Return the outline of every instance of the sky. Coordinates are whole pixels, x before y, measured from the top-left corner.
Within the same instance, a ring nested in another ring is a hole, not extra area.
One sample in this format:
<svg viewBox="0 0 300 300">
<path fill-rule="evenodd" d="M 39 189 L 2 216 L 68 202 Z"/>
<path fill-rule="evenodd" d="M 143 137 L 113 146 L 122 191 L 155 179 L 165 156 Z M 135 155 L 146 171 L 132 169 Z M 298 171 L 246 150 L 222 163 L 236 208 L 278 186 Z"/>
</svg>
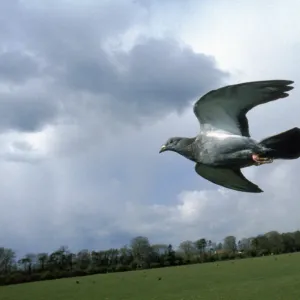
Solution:
<svg viewBox="0 0 300 300">
<path fill-rule="evenodd" d="M 157 154 L 161 145 L 171 136 L 195 136 L 200 128 L 191 106 L 202 94 L 225 85 L 254 80 L 286 79 L 295 81 L 295 88 L 287 98 L 255 108 L 248 114 L 251 135 L 257 140 L 300 125 L 300 90 L 297 85 L 300 80 L 300 22 L 297 12 L 300 8 L 298 0 L 237 1 L 221 0 L 210 1 L 146 0 L 73 0 L 1 0 L 0 5 L 0 246 L 11 247 L 19 253 L 52 251 L 63 245 L 68 245 L 72 250 L 89 249 L 101 250 L 125 245 L 135 236 L 147 236 L 152 243 L 172 243 L 175 247 L 182 241 L 203 238 L 220 241 L 229 234 L 241 238 L 273 230 L 292 231 L 300 228 L 299 175 L 300 161 L 277 161 L 269 165 L 244 169 L 243 173 L 265 191 L 261 194 L 241 193 L 218 187 L 197 175 L 192 162 L 174 153 Z"/>
</svg>

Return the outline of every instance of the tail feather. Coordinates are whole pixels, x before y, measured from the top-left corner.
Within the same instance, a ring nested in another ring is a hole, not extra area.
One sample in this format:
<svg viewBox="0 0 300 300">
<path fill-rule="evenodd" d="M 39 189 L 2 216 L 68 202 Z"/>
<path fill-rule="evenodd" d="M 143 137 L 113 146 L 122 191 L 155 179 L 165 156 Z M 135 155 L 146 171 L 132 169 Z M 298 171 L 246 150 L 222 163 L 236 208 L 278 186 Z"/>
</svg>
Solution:
<svg viewBox="0 0 300 300">
<path fill-rule="evenodd" d="M 276 159 L 296 159 L 300 157 L 300 129 L 296 127 L 289 130 L 273 136 L 264 139 L 258 143 L 267 149 L 267 156 Z"/>
</svg>

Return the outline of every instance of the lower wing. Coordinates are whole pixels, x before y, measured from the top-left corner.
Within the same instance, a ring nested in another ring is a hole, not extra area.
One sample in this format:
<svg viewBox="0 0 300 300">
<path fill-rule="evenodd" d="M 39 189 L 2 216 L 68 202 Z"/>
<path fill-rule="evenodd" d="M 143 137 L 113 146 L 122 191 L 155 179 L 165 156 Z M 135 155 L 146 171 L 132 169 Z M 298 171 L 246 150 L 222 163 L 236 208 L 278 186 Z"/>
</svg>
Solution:
<svg viewBox="0 0 300 300">
<path fill-rule="evenodd" d="M 202 164 L 196 163 L 195 167 L 195 171 L 201 176 L 206 179 L 218 185 L 234 190 L 244 192 L 255 193 L 259 193 L 263 192 L 259 187 L 244 177 L 240 169 L 233 169 L 219 168 L 211 167 Z"/>
</svg>

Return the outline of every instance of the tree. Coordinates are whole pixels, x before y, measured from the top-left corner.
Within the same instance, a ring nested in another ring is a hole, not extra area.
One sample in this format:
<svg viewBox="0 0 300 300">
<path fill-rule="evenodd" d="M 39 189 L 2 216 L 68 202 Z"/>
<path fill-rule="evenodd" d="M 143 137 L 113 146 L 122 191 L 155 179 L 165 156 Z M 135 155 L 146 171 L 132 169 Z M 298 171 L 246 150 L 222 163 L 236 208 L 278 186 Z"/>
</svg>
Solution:
<svg viewBox="0 0 300 300">
<path fill-rule="evenodd" d="M 218 243 L 216 246 L 216 250 L 222 250 L 223 248 L 223 244 L 222 243 Z"/>
<path fill-rule="evenodd" d="M 226 236 L 224 240 L 223 249 L 229 252 L 234 252 L 232 253 L 236 252 L 237 248 L 236 242 L 236 238 L 233 236 Z"/>
<path fill-rule="evenodd" d="M 32 273 L 33 265 L 37 264 L 36 263 L 36 259 L 37 257 L 34 253 L 30 253 L 28 254 L 27 254 L 22 258 L 18 261 L 19 264 L 23 270 L 29 274 L 31 274 Z"/>
<path fill-rule="evenodd" d="M 87 270 L 90 265 L 91 261 L 91 254 L 88 249 L 83 249 L 77 253 L 76 259 L 76 263 L 77 267 L 81 270 Z"/>
<path fill-rule="evenodd" d="M 277 231 L 272 231 L 265 234 L 266 238 L 267 236 L 269 246 L 269 250 L 271 253 L 278 254 L 282 253 L 284 250 L 284 246 L 283 242 L 282 237 Z"/>
<path fill-rule="evenodd" d="M 164 264 L 164 262 L 166 258 L 166 255 L 168 251 L 168 245 L 164 244 L 155 244 L 151 246 L 152 250 L 152 262 L 157 263 L 159 263 L 162 267 Z"/>
<path fill-rule="evenodd" d="M 158 255 L 160 256 L 166 254 L 168 250 L 168 245 L 166 244 L 153 244 L 151 247 L 153 252 Z"/>
<path fill-rule="evenodd" d="M 202 238 L 200 239 L 195 242 L 196 249 L 197 248 L 200 253 L 201 254 L 205 252 L 205 248 L 207 247 L 207 242 L 205 238 Z"/>
<path fill-rule="evenodd" d="M 184 256 L 187 261 L 191 261 L 191 260 L 193 257 L 197 252 L 197 248 L 195 246 L 194 242 L 188 240 L 181 243 L 180 242 L 179 248 L 180 252 L 182 252 Z"/>
<path fill-rule="evenodd" d="M 208 240 L 207 245 L 209 253 L 210 252 L 214 249 L 214 243 L 210 240 Z"/>
<path fill-rule="evenodd" d="M 0 274 L 5 274 L 9 273 L 12 269 L 15 262 L 15 257 L 16 257 L 15 253 L 12 249 L 1 247 L 0 248 Z"/>
<path fill-rule="evenodd" d="M 166 258 L 166 262 L 170 265 L 175 265 L 176 259 L 176 254 L 174 250 L 173 251 L 173 246 L 170 244 L 169 244 L 167 249 Z"/>
<path fill-rule="evenodd" d="M 42 272 L 43 271 L 45 270 L 45 266 L 48 260 L 48 253 L 40 253 L 37 255 L 37 259 L 39 262 L 39 266 Z"/>
<path fill-rule="evenodd" d="M 249 238 L 241 238 L 243 239 L 239 240 L 238 245 L 238 250 L 242 252 L 250 251 L 251 249 L 251 239 Z"/>
<path fill-rule="evenodd" d="M 292 252 L 296 251 L 296 245 L 295 240 L 293 234 L 294 233 L 282 233 L 281 235 L 283 247 L 285 253 Z"/>
<path fill-rule="evenodd" d="M 300 231 L 297 231 L 293 233 L 293 235 L 295 243 L 295 247 L 296 251 L 300 251 Z"/>
<path fill-rule="evenodd" d="M 48 257 L 48 262 L 52 270 L 67 270 L 69 267 L 69 256 L 70 252 L 67 246 L 61 246 L 59 249 L 50 254 L 49 259 Z"/>
<path fill-rule="evenodd" d="M 271 247 L 268 239 L 266 235 L 258 235 L 257 237 L 253 238 L 251 243 L 254 250 L 258 256 L 265 255 L 271 253 Z"/>
<path fill-rule="evenodd" d="M 149 241 L 147 237 L 139 236 L 133 239 L 132 239 L 130 244 L 134 260 L 137 265 L 137 267 L 149 267 L 150 262 L 151 248 Z"/>
<path fill-rule="evenodd" d="M 133 256 L 132 249 L 130 249 L 127 245 L 120 248 L 119 253 L 119 260 L 120 264 L 130 266 L 133 260 Z"/>
</svg>

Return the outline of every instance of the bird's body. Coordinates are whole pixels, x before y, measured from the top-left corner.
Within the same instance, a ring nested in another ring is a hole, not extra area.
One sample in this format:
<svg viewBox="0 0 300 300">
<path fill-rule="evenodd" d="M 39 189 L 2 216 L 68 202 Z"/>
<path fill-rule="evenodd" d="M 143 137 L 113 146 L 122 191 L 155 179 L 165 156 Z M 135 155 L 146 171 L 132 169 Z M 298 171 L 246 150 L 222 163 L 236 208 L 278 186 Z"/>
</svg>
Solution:
<svg viewBox="0 0 300 300">
<path fill-rule="evenodd" d="M 289 86 L 293 81 L 281 80 L 273 80 L 271 81 L 265 81 L 251 82 L 224 87 L 210 92 L 199 99 L 194 106 L 194 112 L 200 123 L 201 129 L 199 135 L 193 138 L 187 138 L 177 137 L 169 139 L 166 144 L 162 147 L 160 152 L 168 150 L 176 152 L 196 163 L 195 169 L 198 174 L 210 181 L 222 186 L 239 191 L 258 193 L 262 191 L 259 187 L 246 179 L 239 169 L 249 166 L 272 162 L 275 159 L 294 159 L 300 157 L 300 128 L 295 128 L 275 136 L 270 137 L 261 141 L 257 141 L 250 137 L 248 122 L 246 113 L 255 106 L 289 96 L 286 93 L 294 87 Z"/>
<path fill-rule="evenodd" d="M 255 163 L 251 158 L 251 152 L 260 152 L 264 150 L 264 148 L 258 144 L 258 142 L 251 138 L 231 134 L 227 132 L 217 131 L 211 131 L 205 132 L 193 139 L 189 139 L 191 143 L 176 152 L 195 162 L 211 166 L 212 167 L 230 167 L 235 166 L 241 168 L 252 165 Z"/>
</svg>

